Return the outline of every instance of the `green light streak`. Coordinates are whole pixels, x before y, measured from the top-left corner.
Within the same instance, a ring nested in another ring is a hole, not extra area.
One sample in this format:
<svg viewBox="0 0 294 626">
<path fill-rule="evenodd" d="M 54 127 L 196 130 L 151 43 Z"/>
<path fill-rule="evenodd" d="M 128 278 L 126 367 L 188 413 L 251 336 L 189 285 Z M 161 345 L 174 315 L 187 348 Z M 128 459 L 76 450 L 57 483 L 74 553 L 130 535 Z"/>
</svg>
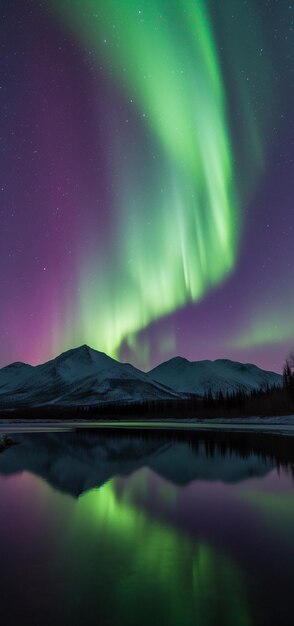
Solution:
<svg viewBox="0 0 294 626">
<path fill-rule="evenodd" d="M 231 348 L 248 348 L 269 345 L 279 344 L 283 342 L 294 342 L 294 330 L 293 319 L 291 315 L 292 306 L 287 305 L 278 311 L 265 309 L 263 313 L 259 313 L 246 330 L 240 333 L 228 343 Z"/>
<path fill-rule="evenodd" d="M 225 279 L 232 270 L 236 260 L 239 226 L 238 194 L 234 181 L 232 145 L 227 120 L 226 94 L 212 27 L 205 0 L 149 0 L 143 4 L 137 0 L 85 0 L 81 3 L 74 0 L 51 0 L 56 12 L 75 33 L 79 40 L 96 52 L 97 63 L 106 67 L 115 84 L 119 84 L 137 115 L 137 122 L 145 133 L 146 147 L 131 149 L 133 128 L 124 137 L 121 129 L 122 148 L 117 149 L 119 180 L 117 186 L 115 213 L 117 235 L 107 260 L 99 258 L 98 250 L 85 250 L 81 260 L 78 278 L 77 319 L 72 320 L 72 306 L 65 312 L 67 331 L 57 323 L 53 349 L 86 343 L 117 358 L 122 342 L 136 346 L 135 335 L 153 321 L 191 302 L 199 301 L 208 290 Z M 151 139 L 155 157 L 152 162 L 147 146 Z M 128 159 L 123 161 L 126 144 Z"/>
</svg>

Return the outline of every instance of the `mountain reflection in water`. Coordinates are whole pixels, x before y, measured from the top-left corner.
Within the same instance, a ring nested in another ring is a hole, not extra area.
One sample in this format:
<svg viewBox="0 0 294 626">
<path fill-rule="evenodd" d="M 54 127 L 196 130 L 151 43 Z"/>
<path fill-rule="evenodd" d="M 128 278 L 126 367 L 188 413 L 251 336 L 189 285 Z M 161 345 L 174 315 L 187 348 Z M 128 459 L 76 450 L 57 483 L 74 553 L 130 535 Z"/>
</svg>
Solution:
<svg viewBox="0 0 294 626">
<path fill-rule="evenodd" d="M 4 608 L 6 623 L 54 624 L 123 624 L 212 625 L 287 624 L 294 609 L 292 586 L 294 495 L 292 484 L 293 464 L 293 446 L 291 438 L 245 433 L 186 433 L 122 432 L 90 429 L 64 433 L 15 434 L 16 445 L 0 454 L 0 491 L 1 495 L 0 530 L 3 542 L 0 584 L 6 600 Z"/>
</svg>

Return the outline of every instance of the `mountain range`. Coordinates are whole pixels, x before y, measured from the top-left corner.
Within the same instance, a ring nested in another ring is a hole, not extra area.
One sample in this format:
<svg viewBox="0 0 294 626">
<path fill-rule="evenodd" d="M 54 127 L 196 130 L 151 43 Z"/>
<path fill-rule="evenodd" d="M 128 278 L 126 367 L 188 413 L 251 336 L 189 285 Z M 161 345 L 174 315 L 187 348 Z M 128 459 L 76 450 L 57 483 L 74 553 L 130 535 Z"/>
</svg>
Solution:
<svg viewBox="0 0 294 626">
<path fill-rule="evenodd" d="M 282 386 L 282 376 L 276 373 L 263 370 L 252 364 L 243 364 L 229 360 L 203 361 L 191 362 L 181 357 L 173 358 L 146 373 L 127 363 L 121 363 L 102 353 L 84 345 L 78 348 L 72 349 L 43 364 L 35 366 L 17 362 L 0 369 L 0 410 L 22 407 L 54 406 L 59 407 L 89 406 L 112 402 L 125 403 L 148 401 L 183 399 L 191 395 L 204 396 L 209 390 L 215 397 L 220 391 L 225 394 L 240 391 L 248 393 L 253 389 L 264 389 L 275 385 Z"/>
</svg>

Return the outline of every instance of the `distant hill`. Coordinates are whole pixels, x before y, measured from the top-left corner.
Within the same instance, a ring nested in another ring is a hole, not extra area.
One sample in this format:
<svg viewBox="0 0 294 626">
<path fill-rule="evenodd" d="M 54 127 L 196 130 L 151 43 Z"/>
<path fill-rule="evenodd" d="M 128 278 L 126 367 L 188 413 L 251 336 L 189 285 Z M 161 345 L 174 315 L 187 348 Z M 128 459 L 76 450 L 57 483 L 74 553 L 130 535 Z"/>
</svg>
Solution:
<svg viewBox="0 0 294 626">
<path fill-rule="evenodd" d="M 161 364 L 149 372 L 150 379 L 156 382 L 167 386 L 178 393 L 191 393 L 203 396 L 210 391 L 215 398 L 220 391 L 224 394 L 229 394 L 240 391 L 247 393 L 254 389 L 265 389 L 269 387 L 282 385 L 282 376 L 276 373 L 264 370 L 252 364 L 245 364 L 225 359 L 221 359 L 214 361 L 207 360 L 191 362 L 181 357 L 177 357 Z"/>
</svg>

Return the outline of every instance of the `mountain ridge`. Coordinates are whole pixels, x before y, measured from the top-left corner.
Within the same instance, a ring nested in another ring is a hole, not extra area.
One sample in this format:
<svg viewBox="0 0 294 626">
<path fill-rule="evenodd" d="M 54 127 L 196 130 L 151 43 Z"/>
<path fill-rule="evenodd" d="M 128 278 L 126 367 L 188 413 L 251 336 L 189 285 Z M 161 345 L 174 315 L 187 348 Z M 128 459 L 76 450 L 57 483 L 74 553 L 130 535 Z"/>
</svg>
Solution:
<svg viewBox="0 0 294 626">
<path fill-rule="evenodd" d="M 202 396 L 211 391 L 214 397 L 220 392 L 224 393 L 242 391 L 249 392 L 254 389 L 265 389 L 274 385 L 281 386 L 282 382 L 282 376 L 274 372 L 264 370 L 251 363 L 242 363 L 228 359 L 205 360 L 199 361 L 190 361 L 181 357 L 175 357 L 152 369 L 148 373 L 151 379 L 161 383 L 166 384 L 175 391 L 179 391 L 187 393 L 194 393 Z"/>
<path fill-rule="evenodd" d="M 128 363 L 122 363 L 102 352 L 96 351 L 85 344 L 80 347 L 69 349 L 53 359 L 35 366 L 20 362 L 14 362 L 0 369 L 0 408 L 13 408 L 19 406 L 49 406 L 68 407 L 82 405 L 96 405 L 109 402 L 126 403 L 145 401 L 159 401 L 188 398 L 192 395 L 203 396 L 210 390 L 214 396 L 221 392 L 226 394 L 238 391 L 244 391 L 248 393 L 253 389 L 260 389 L 282 384 L 282 377 L 278 374 L 264 370 L 252 364 L 245 364 L 227 359 L 191 361 L 179 356 L 162 363 L 146 373 Z"/>
</svg>

